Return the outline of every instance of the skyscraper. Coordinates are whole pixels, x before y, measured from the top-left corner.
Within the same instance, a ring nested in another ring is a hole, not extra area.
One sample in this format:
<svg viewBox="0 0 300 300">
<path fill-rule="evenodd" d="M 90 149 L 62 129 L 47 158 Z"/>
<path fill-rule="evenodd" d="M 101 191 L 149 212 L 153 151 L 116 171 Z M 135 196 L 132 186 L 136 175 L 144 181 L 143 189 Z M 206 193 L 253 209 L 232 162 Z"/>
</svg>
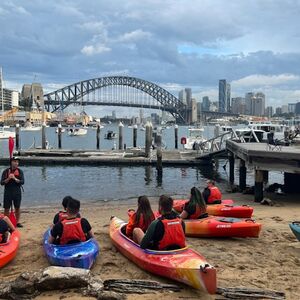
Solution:
<svg viewBox="0 0 300 300">
<path fill-rule="evenodd" d="M 221 80 L 219 80 L 219 112 L 230 112 L 230 104 L 231 91 L 230 84 L 225 81 L 227 80 L 223 79 Z"/>
<path fill-rule="evenodd" d="M 210 109 L 210 101 L 208 96 L 204 96 L 202 99 L 202 110 L 207 111 L 211 110 Z"/>
</svg>

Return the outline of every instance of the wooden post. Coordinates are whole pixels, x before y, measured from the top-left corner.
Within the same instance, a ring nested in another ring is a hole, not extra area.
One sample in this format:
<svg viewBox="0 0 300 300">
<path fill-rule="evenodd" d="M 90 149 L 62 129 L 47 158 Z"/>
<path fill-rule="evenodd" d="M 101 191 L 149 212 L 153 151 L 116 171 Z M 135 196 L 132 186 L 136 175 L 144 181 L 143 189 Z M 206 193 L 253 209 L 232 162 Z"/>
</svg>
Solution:
<svg viewBox="0 0 300 300">
<path fill-rule="evenodd" d="M 19 152 L 20 148 L 20 127 L 19 123 L 17 123 L 15 128 L 16 138 L 16 150 L 18 150 Z"/>
<path fill-rule="evenodd" d="M 234 165 L 235 163 L 234 154 L 231 152 L 228 153 L 229 167 L 229 181 L 232 186 L 234 183 Z"/>
<path fill-rule="evenodd" d="M 44 122 L 42 125 L 42 149 L 46 149 L 46 135 L 45 128 L 46 130 L 46 125 Z"/>
<path fill-rule="evenodd" d="M 176 123 L 174 127 L 175 139 L 175 149 L 178 149 L 178 126 Z"/>
<path fill-rule="evenodd" d="M 100 123 L 97 124 L 96 137 L 96 147 L 99 151 L 100 147 Z"/>
<path fill-rule="evenodd" d="M 119 124 L 119 150 L 122 150 L 123 148 L 123 128 L 124 126 L 121 121 Z"/>
<path fill-rule="evenodd" d="M 60 124 L 58 124 L 58 148 L 61 149 L 62 147 L 62 125 Z"/>
<path fill-rule="evenodd" d="M 263 199 L 263 171 L 261 170 L 255 170 L 255 179 L 254 196 L 254 201 L 257 202 L 261 202 Z"/>
<path fill-rule="evenodd" d="M 264 183 L 268 183 L 269 175 L 268 171 L 266 170 L 264 170 L 263 173 L 263 181 Z"/>
<path fill-rule="evenodd" d="M 148 122 L 146 123 L 145 140 L 145 157 L 148 158 L 150 157 L 151 138 L 151 127 L 150 122 Z"/>
<path fill-rule="evenodd" d="M 240 158 L 239 175 L 239 188 L 242 193 L 246 188 L 246 173 L 247 169 L 246 168 L 245 161 L 241 159 Z"/>
<path fill-rule="evenodd" d="M 156 138 L 157 144 L 157 168 L 156 166 L 158 173 L 158 174 L 162 175 L 162 148 L 161 150 L 162 137 L 159 133 Z"/>
<path fill-rule="evenodd" d="M 136 123 L 133 127 L 133 147 L 136 148 L 137 146 L 137 127 Z"/>
</svg>

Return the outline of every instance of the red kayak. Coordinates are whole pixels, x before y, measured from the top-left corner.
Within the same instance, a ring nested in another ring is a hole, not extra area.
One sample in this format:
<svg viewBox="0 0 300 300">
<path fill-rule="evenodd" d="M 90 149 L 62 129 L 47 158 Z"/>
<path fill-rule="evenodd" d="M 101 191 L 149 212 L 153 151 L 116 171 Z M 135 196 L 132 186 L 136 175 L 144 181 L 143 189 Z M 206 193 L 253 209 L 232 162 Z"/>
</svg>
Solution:
<svg viewBox="0 0 300 300">
<path fill-rule="evenodd" d="M 218 216 L 230 217 L 239 218 L 251 218 L 251 217 L 253 213 L 253 208 L 247 205 L 237 206 L 236 206 L 232 204 L 223 204 L 223 201 L 227 201 L 223 199 L 221 204 L 211 204 L 207 205 L 207 212 L 209 215 Z M 182 212 L 184 205 L 188 200 L 184 199 L 180 200 L 174 200 L 173 204 L 173 208 L 178 212 Z"/>
<path fill-rule="evenodd" d="M 185 227 L 185 232 L 186 236 L 199 237 L 243 237 L 241 238 L 249 237 L 253 237 L 257 238 L 261 230 L 261 224 L 257 223 L 252 219 L 246 219 L 232 218 L 211 216 L 206 218 L 200 219 L 184 219 Z"/>
<path fill-rule="evenodd" d="M 20 234 L 18 230 L 16 230 L 12 232 L 9 240 L 7 243 L 0 243 L 0 268 L 7 264 L 9 262 L 16 256 L 20 241 Z M 0 238 L 2 239 L 2 235 Z"/>
<path fill-rule="evenodd" d="M 110 224 L 110 238 L 117 249 L 125 256 L 136 264 L 141 268 L 152 273 L 179 281 L 191 286 L 197 289 L 201 289 L 211 294 L 216 293 L 216 269 L 208 263 L 202 255 L 187 247 L 178 250 L 166 251 L 159 251 L 139 248 L 140 246 L 124 235 L 121 229 L 127 224 L 119 218 L 113 217 L 112 216 Z"/>
</svg>

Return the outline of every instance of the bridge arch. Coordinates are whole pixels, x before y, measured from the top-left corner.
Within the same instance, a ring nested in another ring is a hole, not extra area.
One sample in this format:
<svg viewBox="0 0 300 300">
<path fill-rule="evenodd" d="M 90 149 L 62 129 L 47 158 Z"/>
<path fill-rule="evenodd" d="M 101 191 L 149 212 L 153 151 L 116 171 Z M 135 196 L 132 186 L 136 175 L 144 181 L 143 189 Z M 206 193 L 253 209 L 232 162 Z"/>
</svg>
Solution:
<svg viewBox="0 0 300 300">
<path fill-rule="evenodd" d="M 175 118 L 178 123 L 186 123 L 187 106 L 168 91 L 154 83 L 134 77 L 122 76 L 108 76 L 81 81 L 67 86 L 52 92 L 44 95 L 44 104 L 47 111 L 55 112 L 60 109 L 63 109 L 72 104 L 81 103 L 83 98 L 83 97 L 96 90 L 110 86 L 127 86 L 141 91 L 147 94 L 160 103 L 164 110 L 170 112 Z M 100 101 L 94 101 L 84 102 L 85 105 L 104 105 L 106 104 Z M 117 103 L 113 103 L 107 104 L 105 105 L 119 105 Z M 141 107 L 139 104 L 135 107 Z M 130 106 L 135 106 L 131 104 Z"/>
</svg>

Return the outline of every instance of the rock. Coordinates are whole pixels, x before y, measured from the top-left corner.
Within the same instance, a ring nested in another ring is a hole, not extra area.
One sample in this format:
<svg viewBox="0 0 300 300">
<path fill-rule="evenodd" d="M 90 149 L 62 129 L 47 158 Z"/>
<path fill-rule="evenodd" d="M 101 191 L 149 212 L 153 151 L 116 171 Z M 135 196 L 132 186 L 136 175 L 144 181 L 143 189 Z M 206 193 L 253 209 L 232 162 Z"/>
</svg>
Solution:
<svg viewBox="0 0 300 300">
<path fill-rule="evenodd" d="M 90 277 L 90 271 L 85 269 L 74 268 L 68 267 L 60 267 L 52 266 L 45 269 L 44 270 L 41 277 L 35 285 L 36 289 L 41 291 L 61 289 L 74 288 L 78 288 L 87 287 L 91 278 Z"/>
<path fill-rule="evenodd" d="M 23 295 L 25 294 L 30 295 L 35 293 L 35 284 L 38 280 L 39 277 L 41 273 L 36 273 L 25 272 L 18 276 L 11 284 L 11 289 L 13 293 Z"/>
<path fill-rule="evenodd" d="M 82 294 L 86 296 L 98 297 L 98 295 L 102 292 L 104 288 L 103 281 L 100 279 L 91 279 L 89 283 L 88 287 L 82 290 Z"/>
<path fill-rule="evenodd" d="M 102 291 L 98 296 L 97 300 L 125 300 L 126 298 L 127 297 L 123 294 L 118 293 L 111 291 Z"/>
<path fill-rule="evenodd" d="M 263 198 L 263 199 L 260 203 L 260 204 L 265 205 L 273 206 L 274 205 L 273 201 L 267 198 Z"/>
<path fill-rule="evenodd" d="M 0 283 L 0 299 L 9 299 L 9 295 L 11 294 L 11 284 L 6 282 L 7 283 Z"/>
</svg>

